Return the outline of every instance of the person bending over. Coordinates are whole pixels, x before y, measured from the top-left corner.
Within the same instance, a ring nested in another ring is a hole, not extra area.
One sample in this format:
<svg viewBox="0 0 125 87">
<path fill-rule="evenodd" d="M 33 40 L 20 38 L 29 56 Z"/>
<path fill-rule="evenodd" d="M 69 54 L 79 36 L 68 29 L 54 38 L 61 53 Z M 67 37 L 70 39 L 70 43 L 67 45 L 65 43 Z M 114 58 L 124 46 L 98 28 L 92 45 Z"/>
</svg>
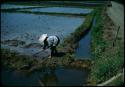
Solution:
<svg viewBox="0 0 125 87">
<path fill-rule="evenodd" d="M 54 55 L 57 54 L 57 49 L 56 48 L 60 42 L 60 41 L 59 37 L 55 35 L 51 36 L 49 36 L 46 34 L 42 34 L 39 39 L 40 44 L 42 45 L 44 50 L 48 48 L 52 49 L 51 50 L 51 54 L 49 58 L 52 58 L 50 57 Z"/>
</svg>

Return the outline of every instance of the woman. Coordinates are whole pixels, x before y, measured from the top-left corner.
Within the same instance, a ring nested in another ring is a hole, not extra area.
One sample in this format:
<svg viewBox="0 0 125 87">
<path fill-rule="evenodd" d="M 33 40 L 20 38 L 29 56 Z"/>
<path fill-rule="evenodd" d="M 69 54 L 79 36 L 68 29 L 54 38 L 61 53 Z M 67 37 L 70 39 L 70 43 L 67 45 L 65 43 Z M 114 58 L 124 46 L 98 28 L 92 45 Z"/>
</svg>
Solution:
<svg viewBox="0 0 125 87">
<path fill-rule="evenodd" d="M 50 59 L 51 57 L 52 56 L 57 53 L 56 46 L 59 44 L 60 40 L 58 36 L 49 36 L 46 34 L 42 34 L 39 39 L 39 41 L 43 47 L 43 49 L 44 49 L 50 48 L 51 50 L 51 52 Z"/>
</svg>

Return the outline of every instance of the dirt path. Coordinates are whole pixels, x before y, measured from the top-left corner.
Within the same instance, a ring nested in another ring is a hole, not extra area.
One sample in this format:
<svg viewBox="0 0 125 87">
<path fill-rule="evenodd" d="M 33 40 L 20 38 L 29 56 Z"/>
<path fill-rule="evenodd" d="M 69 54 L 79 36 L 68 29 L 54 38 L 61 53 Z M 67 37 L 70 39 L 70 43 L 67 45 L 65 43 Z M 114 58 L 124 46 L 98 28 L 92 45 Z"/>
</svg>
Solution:
<svg viewBox="0 0 125 87">
<path fill-rule="evenodd" d="M 119 78 L 122 78 L 123 73 L 121 73 L 117 74 L 116 76 L 114 76 L 108 80 L 103 83 L 96 85 L 99 86 L 105 86 L 110 85 L 110 83 Z"/>
<path fill-rule="evenodd" d="M 108 7 L 107 9 L 107 13 L 110 18 L 111 18 L 114 23 L 116 27 L 115 31 L 114 29 L 114 33 L 115 35 L 118 28 L 119 25 L 120 27 L 120 31 L 119 29 L 118 37 L 122 38 L 123 42 L 124 40 L 124 6 L 118 3 L 112 1 L 111 4 L 112 2 L 112 7 Z"/>
</svg>

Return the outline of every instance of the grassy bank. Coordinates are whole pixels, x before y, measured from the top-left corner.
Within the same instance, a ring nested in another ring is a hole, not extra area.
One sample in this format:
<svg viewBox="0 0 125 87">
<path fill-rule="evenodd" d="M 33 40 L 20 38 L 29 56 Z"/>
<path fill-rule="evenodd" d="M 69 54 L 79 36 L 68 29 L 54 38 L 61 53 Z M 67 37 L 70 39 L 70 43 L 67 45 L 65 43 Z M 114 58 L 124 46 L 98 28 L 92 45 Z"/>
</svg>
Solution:
<svg viewBox="0 0 125 87">
<path fill-rule="evenodd" d="M 98 8 L 96 11 L 96 26 L 93 28 L 92 33 L 92 46 L 91 44 L 92 50 L 93 66 L 91 68 L 91 72 L 88 82 L 89 80 L 90 85 L 95 85 L 103 82 L 109 79 L 113 76 L 122 71 L 122 70 L 124 63 L 124 48 L 123 44 L 120 39 L 117 39 L 116 44 L 115 42 L 115 46 L 112 45 L 115 36 L 113 36 L 113 26 L 112 28 L 113 24 L 112 21 L 106 14 L 106 8 Z"/>
<path fill-rule="evenodd" d="M 94 16 L 95 12 L 94 14 L 94 10 L 93 12 L 86 16 L 86 18 L 84 22 L 85 23 L 83 23 L 72 33 L 71 33 L 69 37 L 65 38 L 62 44 L 61 43 L 62 48 L 67 49 L 68 49 L 67 52 L 69 53 L 73 53 L 77 47 L 78 43 L 79 42 L 81 38 L 83 38 L 90 29 L 91 29 Z"/>
<path fill-rule="evenodd" d="M 42 71 L 49 68 L 51 69 L 55 69 L 57 67 L 70 68 L 81 69 L 85 68 L 83 69 L 89 69 L 89 68 L 91 65 L 91 61 L 89 60 L 74 60 L 73 56 L 71 54 L 67 54 L 62 57 L 55 57 L 42 59 L 38 59 L 32 56 L 30 56 L 22 55 L 14 51 L 10 51 L 9 49 L 1 49 L 1 62 L 2 68 L 9 68 L 15 70 L 30 72 L 35 71 Z"/>
<path fill-rule="evenodd" d="M 31 66 L 34 66 L 32 65 L 37 64 L 37 61 L 33 60 L 35 59 L 32 59 L 25 55 L 19 55 L 18 53 L 14 52 L 12 52 L 8 49 L 2 49 L 1 47 L 1 61 L 2 67 L 8 67 L 14 69 L 20 70 L 21 69 L 25 70 L 26 69 L 27 70 L 31 68 Z"/>
</svg>

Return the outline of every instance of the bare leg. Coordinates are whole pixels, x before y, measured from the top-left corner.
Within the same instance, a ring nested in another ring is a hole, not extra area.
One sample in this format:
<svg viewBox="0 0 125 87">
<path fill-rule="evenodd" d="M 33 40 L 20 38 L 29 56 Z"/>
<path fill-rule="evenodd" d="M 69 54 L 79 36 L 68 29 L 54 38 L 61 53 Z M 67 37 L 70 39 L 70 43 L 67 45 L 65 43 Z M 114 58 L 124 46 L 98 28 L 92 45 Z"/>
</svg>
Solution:
<svg viewBox="0 0 125 87">
<path fill-rule="evenodd" d="M 54 52 L 56 54 L 57 54 L 57 50 L 55 45 Z"/>
<path fill-rule="evenodd" d="M 52 57 L 51 52 L 48 58 L 51 58 Z"/>
<path fill-rule="evenodd" d="M 52 46 L 50 49 L 51 51 L 50 56 L 47 58 L 51 58 L 53 56 L 54 52 L 54 50 Z"/>
</svg>

